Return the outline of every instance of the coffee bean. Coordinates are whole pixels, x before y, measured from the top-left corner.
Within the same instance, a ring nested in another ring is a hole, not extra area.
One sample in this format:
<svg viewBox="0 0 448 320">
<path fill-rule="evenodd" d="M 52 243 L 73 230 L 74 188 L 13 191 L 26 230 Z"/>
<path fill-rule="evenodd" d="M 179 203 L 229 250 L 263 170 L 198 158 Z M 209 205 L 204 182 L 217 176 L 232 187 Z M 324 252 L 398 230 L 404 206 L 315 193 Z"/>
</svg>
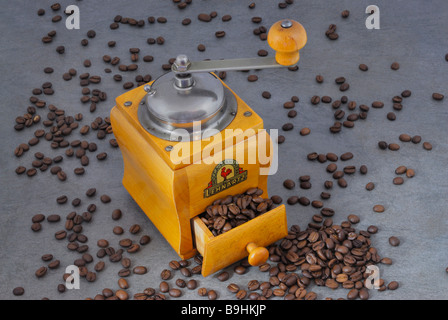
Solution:
<svg viewBox="0 0 448 320">
<path fill-rule="evenodd" d="M 289 189 L 293 189 L 295 186 L 295 182 L 293 180 L 289 179 L 288 179 L 284 181 L 283 184 L 285 188 Z"/>
<path fill-rule="evenodd" d="M 384 107 L 384 103 L 380 101 L 376 101 L 372 102 L 372 107 L 375 108 L 382 108 Z"/>
<path fill-rule="evenodd" d="M 321 99 L 322 102 L 325 103 L 331 103 L 332 99 L 331 97 L 327 96 L 322 96 Z"/>
<path fill-rule="evenodd" d="M 128 289 L 129 287 L 129 285 L 126 279 L 122 278 L 121 277 L 118 281 L 118 286 L 122 289 Z"/>
<path fill-rule="evenodd" d="M 413 136 L 411 141 L 415 144 L 416 144 L 420 143 L 422 139 L 421 136 L 415 135 L 417 136 Z"/>
<path fill-rule="evenodd" d="M 103 194 L 105 195 L 101 195 L 100 199 L 102 203 L 107 203 L 111 202 L 111 200 L 110 196 Z"/>
<path fill-rule="evenodd" d="M 367 230 L 368 232 L 372 234 L 376 234 L 378 231 L 378 227 L 372 225 L 368 227 Z"/>
<path fill-rule="evenodd" d="M 147 272 L 147 268 L 143 266 L 136 266 L 135 268 L 134 266 L 133 273 L 136 274 L 140 274 L 138 275 L 146 274 Z"/>
<path fill-rule="evenodd" d="M 407 171 L 407 167 L 405 166 L 400 166 L 396 168 L 395 173 L 398 174 L 403 174 Z"/>
<path fill-rule="evenodd" d="M 170 270 L 166 269 L 164 269 L 161 273 L 161 279 L 163 280 L 167 280 L 171 278 L 171 274 Z"/>
<path fill-rule="evenodd" d="M 234 271 L 234 272 L 238 274 L 242 274 L 246 273 L 247 269 L 243 266 L 241 265 L 237 265 L 239 266 L 235 266 Z"/>
<path fill-rule="evenodd" d="M 228 272 L 224 271 L 220 272 L 217 276 L 218 280 L 221 281 L 227 281 L 229 279 L 230 275 Z"/>
<path fill-rule="evenodd" d="M 37 269 L 35 273 L 36 277 L 40 278 L 44 276 L 47 272 L 47 268 L 43 266 L 41 267 L 38 269 Z"/>
<path fill-rule="evenodd" d="M 305 136 L 310 134 L 310 129 L 308 128 L 302 128 L 300 131 L 300 135 Z"/>
<path fill-rule="evenodd" d="M 439 101 L 443 100 L 444 99 L 444 95 L 439 93 L 433 93 L 432 96 L 433 99 Z"/>
<path fill-rule="evenodd" d="M 52 214 L 54 215 L 50 215 L 47 217 L 47 221 L 50 222 L 56 222 L 60 221 L 60 216 L 56 214 Z"/>
<path fill-rule="evenodd" d="M 23 287 L 17 287 L 13 289 L 13 295 L 18 296 L 20 296 L 24 294 L 25 290 Z"/>
<path fill-rule="evenodd" d="M 360 168 L 360 170 L 359 170 L 361 174 L 367 174 L 368 170 L 367 166 L 365 165 L 361 165 Z"/>
<path fill-rule="evenodd" d="M 342 92 L 347 91 L 349 88 L 350 87 L 348 83 L 344 83 L 340 85 L 339 90 Z"/>
<path fill-rule="evenodd" d="M 391 69 L 393 70 L 397 70 L 401 67 L 400 66 L 398 62 L 393 62 L 391 65 Z"/>
<path fill-rule="evenodd" d="M 209 290 L 207 294 L 209 300 L 216 300 L 217 298 L 217 294 L 215 290 Z"/>
<path fill-rule="evenodd" d="M 124 239 L 123 239 L 119 241 L 119 245 L 123 247 L 130 247 L 132 244 L 133 243 L 131 239 L 126 238 Z"/>
<path fill-rule="evenodd" d="M 344 19 L 349 17 L 350 13 L 350 11 L 348 10 L 343 10 L 341 13 L 342 18 L 344 18 Z"/>
<path fill-rule="evenodd" d="M 328 165 L 326 169 L 326 171 L 330 173 L 334 173 L 337 169 L 337 165 L 334 163 L 332 163 Z"/>
<path fill-rule="evenodd" d="M 62 16 L 58 15 L 56 15 L 50 20 L 54 23 L 58 22 L 62 20 Z"/>
<path fill-rule="evenodd" d="M 217 38 L 221 38 L 225 36 L 225 31 L 217 31 L 216 33 L 215 31 L 215 35 Z"/>
<path fill-rule="evenodd" d="M 48 262 L 46 261 L 51 261 L 53 259 L 53 255 L 51 254 L 44 254 L 41 258 L 42 260 Z"/>
<path fill-rule="evenodd" d="M 115 220 L 119 220 L 122 216 L 122 211 L 119 209 L 115 209 L 114 211 L 113 209 L 112 215 L 112 219 Z"/>
<path fill-rule="evenodd" d="M 316 105 L 320 103 L 320 97 L 318 96 L 313 96 L 311 99 L 311 104 Z"/>
<path fill-rule="evenodd" d="M 41 222 L 45 220 L 45 215 L 41 214 L 37 214 L 32 217 L 32 222 L 35 223 Z"/>
<path fill-rule="evenodd" d="M 383 150 L 387 149 L 388 147 L 388 146 L 387 142 L 383 141 L 379 141 L 378 143 L 378 147 Z"/>
<path fill-rule="evenodd" d="M 228 290 L 233 293 L 237 293 L 240 289 L 238 285 L 233 283 L 231 285 L 230 283 L 227 287 Z"/>
<path fill-rule="evenodd" d="M 322 75 L 317 75 L 316 78 L 316 82 L 319 83 L 323 83 L 324 79 Z"/>
<path fill-rule="evenodd" d="M 295 103 L 292 101 L 288 101 L 284 103 L 283 107 L 286 109 L 290 109 L 295 107 Z"/>
<path fill-rule="evenodd" d="M 109 246 L 109 242 L 108 241 L 104 239 L 101 239 L 97 241 L 97 245 L 102 248 L 105 248 Z"/>
<path fill-rule="evenodd" d="M 89 197 L 93 197 L 96 193 L 96 188 L 89 188 L 86 192 L 86 196 Z"/>
<path fill-rule="evenodd" d="M 275 195 L 271 197 L 271 201 L 272 200 L 274 204 L 280 204 L 282 202 L 282 198 L 280 196 L 276 195 Z"/>
<path fill-rule="evenodd" d="M 389 238 L 389 243 L 390 245 L 396 247 L 394 246 L 399 246 L 400 242 L 400 241 L 397 237 L 393 236 Z"/>
<path fill-rule="evenodd" d="M 68 198 L 66 195 L 61 195 L 63 196 L 58 197 L 56 200 L 58 204 L 63 204 L 67 202 Z"/>
<path fill-rule="evenodd" d="M 231 15 L 225 15 L 222 17 L 222 21 L 225 22 L 229 21 L 233 18 L 232 17 Z"/>
<path fill-rule="evenodd" d="M 291 123 L 287 123 L 282 126 L 282 130 L 287 131 L 291 131 L 294 127 L 295 126 Z"/>
<path fill-rule="evenodd" d="M 141 237 L 139 241 L 140 246 L 141 245 L 145 245 L 149 243 L 151 239 L 148 235 L 145 235 Z"/>
<path fill-rule="evenodd" d="M 254 82 L 258 80 L 258 77 L 255 75 L 249 75 L 247 79 L 249 82 Z"/>
<path fill-rule="evenodd" d="M 387 289 L 391 290 L 395 290 L 399 287 L 399 283 L 396 281 L 392 281 L 387 285 Z"/>
<path fill-rule="evenodd" d="M 412 139 L 410 135 L 406 134 L 400 134 L 399 139 L 399 140 L 403 142 L 408 142 L 412 140 L 410 139 Z"/>
<path fill-rule="evenodd" d="M 367 288 L 361 288 L 359 291 L 359 298 L 362 300 L 368 300 L 369 298 L 369 292 Z"/>
<path fill-rule="evenodd" d="M 402 97 L 406 98 L 411 96 L 411 91 L 409 90 L 404 90 L 401 94 Z"/>
<path fill-rule="evenodd" d="M 344 161 L 345 161 L 349 160 L 353 158 L 353 154 L 351 152 L 347 152 L 343 154 L 340 157 L 341 160 Z"/>
<path fill-rule="evenodd" d="M 388 145 L 389 150 L 394 151 L 396 151 L 400 149 L 400 146 L 399 145 L 395 143 L 392 143 Z"/>
<path fill-rule="evenodd" d="M 406 172 L 406 176 L 409 178 L 411 178 L 415 176 L 415 171 L 412 169 L 407 169 Z"/>
<path fill-rule="evenodd" d="M 128 300 L 129 297 L 127 292 L 121 289 L 115 292 L 115 296 L 120 300 Z"/>
<path fill-rule="evenodd" d="M 385 211 L 385 207 L 382 205 L 376 205 L 373 207 L 373 211 L 379 213 L 381 213 Z"/>
<path fill-rule="evenodd" d="M 363 71 L 368 71 L 368 66 L 365 64 L 360 64 L 359 67 L 360 70 Z"/>
<path fill-rule="evenodd" d="M 393 184 L 398 185 L 400 185 L 404 183 L 404 179 L 401 177 L 395 177 L 393 180 Z"/>
<path fill-rule="evenodd" d="M 198 15 L 198 20 L 205 22 L 210 22 L 212 18 L 211 17 L 209 14 L 202 13 Z"/>
<path fill-rule="evenodd" d="M 423 147 L 424 149 L 429 151 L 432 150 L 432 144 L 428 142 L 423 142 Z"/>
<path fill-rule="evenodd" d="M 267 91 L 263 91 L 262 93 L 262 97 L 266 99 L 270 99 L 271 97 L 271 93 Z"/>
<path fill-rule="evenodd" d="M 395 113 L 391 112 L 390 111 L 387 115 L 387 119 L 391 121 L 395 121 L 396 120 L 396 116 Z"/>
<path fill-rule="evenodd" d="M 360 218 L 356 215 L 352 214 L 347 217 L 347 218 L 351 223 L 356 224 L 360 222 Z"/>
</svg>

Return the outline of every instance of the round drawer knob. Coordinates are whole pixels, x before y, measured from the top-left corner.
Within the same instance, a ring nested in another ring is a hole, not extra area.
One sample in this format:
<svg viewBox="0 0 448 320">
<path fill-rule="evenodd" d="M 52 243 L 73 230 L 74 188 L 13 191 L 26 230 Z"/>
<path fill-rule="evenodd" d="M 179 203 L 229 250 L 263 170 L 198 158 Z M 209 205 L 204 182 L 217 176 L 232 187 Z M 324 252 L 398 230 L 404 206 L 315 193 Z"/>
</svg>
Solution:
<svg viewBox="0 0 448 320">
<path fill-rule="evenodd" d="M 258 266 L 265 263 L 269 257 L 269 251 L 264 247 L 258 247 L 255 243 L 251 242 L 252 243 L 247 244 L 246 248 L 249 254 L 248 259 L 249 264 L 253 266 Z"/>
</svg>

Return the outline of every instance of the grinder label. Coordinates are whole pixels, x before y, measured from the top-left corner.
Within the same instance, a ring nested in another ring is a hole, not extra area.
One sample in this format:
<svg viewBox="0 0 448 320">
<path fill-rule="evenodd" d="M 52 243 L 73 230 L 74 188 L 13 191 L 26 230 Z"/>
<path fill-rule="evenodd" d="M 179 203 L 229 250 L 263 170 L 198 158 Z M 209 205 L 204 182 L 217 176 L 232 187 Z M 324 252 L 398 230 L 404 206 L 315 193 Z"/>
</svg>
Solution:
<svg viewBox="0 0 448 320">
<path fill-rule="evenodd" d="M 211 176 L 211 180 L 208 185 L 208 186 L 204 191 L 204 199 L 212 196 L 237 184 L 246 180 L 248 172 L 239 166 L 238 162 L 232 159 L 226 159 L 217 165 L 213 171 Z"/>
</svg>

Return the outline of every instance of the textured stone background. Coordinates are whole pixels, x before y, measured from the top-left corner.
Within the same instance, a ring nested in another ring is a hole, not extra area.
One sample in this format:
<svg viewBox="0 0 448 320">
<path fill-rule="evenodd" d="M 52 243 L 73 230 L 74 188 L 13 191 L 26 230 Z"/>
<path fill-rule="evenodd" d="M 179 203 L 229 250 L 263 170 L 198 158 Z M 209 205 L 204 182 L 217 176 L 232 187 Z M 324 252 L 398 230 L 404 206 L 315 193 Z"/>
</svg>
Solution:
<svg viewBox="0 0 448 320">
<path fill-rule="evenodd" d="M 288 119 L 282 105 L 294 95 L 300 96 L 294 130 L 285 133 L 286 141 L 279 149 L 280 169 L 269 181 L 269 195 L 278 194 L 285 200 L 292 195 L 306 196 L 312 200 L 319 199 L 323 182 L 331 177 L 325 170 L 326 164 L 306 161 L 306 155 L 311 152 L 341 154 L 350 150 L 355 157 L 347 163 L 338 162 L 339 167 L 366 164 L 369 169 L 368 175 L 347 177 L 348 186 L 345 190 L 335 185 L 325 205 L 336 210 L 335 222 L 340 223 L 351 213 L 362 217 L 356 229 L 365 229 L 374 223 L 381 230 L 371 238 L 381 255 L 394 259 L 391 266 L 380 265 L 381 277 L 387 281 L 397 280 L 400 284 L 398 291 L 370 292 L 372 299 L 447 299 L 448 233 L 447 211 L 448 170 L 448 113 L 447 99 L 438 103 L 430 98 L 434 91 L 447 95 L 448 65 L 444 58 L 448 50 L 448 4 L 445 0 L 425 1 L 318 1 L 314 0 L 298 1 L 284 10 L 277 8 L 277 1 L 256 1 L 256 9 L 248 9 L 249 1 L 195 1 L 183 11 L 170 1 L 61 1 L 63 9 L 70 4 L 78 4 L 81 14 L 81 30 L 66 30 L 62 10 L 53 14 L 50 6 L 54 1 L 4 1 L 1 12 L 0 65 L 2 105 L 0 109 L 1 156 L 0 273 L 0 299 L 13 299 L 13 287 L 22 286 L 27 290 L 20 299 L 82 299 L 94 296 L 106 287 L 118 290 L 117 273 L 121 265 L 108 262 L 93 284 L 81 280 L 81 289 L 58 293 L 57 288 L 65 268 L 81 255 L 66 249 L 66 241 L 57 242 L 52 235 L 63 227 L 63 221 L 72 208 L 70 204 L 58 205 L 55 200 L 62 194 L 83 199 L 81 210 L 92 202 L 99 206 L 93 221 L 83 226 L 94 261 L 89 268 L 96 263 L 97 239 L 106 238 L 116 249 L 120 238 L 112 233 L 114 225 L 121 225 L 126 231 L 136 222 L 144 228 L 140 234 L 149 234 L 153 241 L 132 257 L 133 265 L 146 265 L 150 271 L 145 275 L 128 277 L 131 296 L 147 287 L 159 287 L 161 272 L 177 255 L 133 201 L 121 184 L 123 166 L 120 152 L 111 148 L 107 140 L 99 141 L 92 132 L 85 138 L 98 144 L 98 152 L 106 151 L 109 155 L 106 161 L 99 163 L 93 155 L 85 176 L 75 176 L 72 169 L 80 165 L 75 158 L 65 158 L 62 165 L 69 179 L 63 184 L 47 171 L 32 178 L 16 175 L 14 171 L 18 165 L 30 166 L 34 152 L 40 151 L 51 157 L 63 154 L 63 150 L 52 150 L 45 140 L 18 159 L 12 154 L 17 145 L 30 139 L 38 126 L 17 133 L 13 128 L 15 117 L 26 112 L 32 90 L 47 81 L 52 81 L 55 94 L 41 98 L 72 114 L 83 112 L 85 125 L 98 116 L 108 116 L 116 97 L 125 91 L 111 78 L 118 70 L 110 74 L 103 73 L 108 66 L 101 60 L 104 54 L 121 57 L 123 63 L 130 64 L 128 48 L 141 47 L 141 56 L 151 53 L 156 59 L 151 63 L 139 62 L 140 70 L 123 74 L 125 81 L 132 81 L 137 74 L 151 74 L 153 79 L 164 73 L 160 66 L 181 52 L 189 55 L 192 60 L 249 57 L 255 57 L 259 49 L 273 50 L 251 33 L 256 26 L 251 21 L 252 16 L 261 16 L 266 27 L 283 18 L 291 18 L 302 23 L 308 32 L 308 43 L 301 53 L 300 70 L 294 73 L 286 69 L 253 71 L 260 79 L 256 82 L 247 82 L 248 73 L 228 71 L 226 83 L 264 118 L 266 129 L 279 129 Z M 384 109 L 371 109 L 366 121 L 358 120 L 353 129 L 344 129 L 338 135 L 331 135 L 328 129 L 334 120 L 331 105 L 312 106 L 309 101 L 313 95 L 327 95 L 338 100 L 344 94 L 359 104 L 369 105 L 377 99 L 385 102 Z M 107 102 L 101 102 L 93 115 L 79 100 L 81 92 L 77 77 L 66 83 L 61 76 L 70 68 L 103 76 L 103 81 L 97 87 L 108 94 Z M 234 299 L 225 287 L 232 282 L 245 288 L 249 280 L 268 281 L 268 275 L 253 268 L 243 275 L 234 274 L 230 265 L 230 279 L 222 284 L 214 275 L 205 278 L 196 275 L 198 286 L 216 290 L 220 299 Z M 135 28 L 125 25 L 113 31 L 108 28 L 117 14 L 138 19 L 165 16 L 169 23 Z M 298 224 L 304 228 L 318 209 L 297 205 L 287 207 L 289 225 Z M 38 280 L 34 275 L 35 270 L 45 264 L 40 258 L 44 253 L 52 253 L 62 266 Z M 381 30 L 365 29 L 365 8 L 372 3 L 381 9 Z M 313 187 L 309 190 L 285 190 L 282 185 L 284 179 L 297 177 L 310 174 Z M 43 230 L 35 234 L 30 229 L 32 216 L 37 213 L 62 215 L 58 224 L 42 223 Z M 386 115 L 392 108 L 391 98 L 406 89 L 413 91 L 411 97 L 405 99 L 395 122 L 387 121 Z M 401 164 L 416 169 L 416 176 L 400 186 L 393 185 L 394 170 Z M 400 133 L 420 136 L 433 144 L 433 151 L 425 151 L 421 146 L 397 141 Z M 346 297 L 347 289 L 335 290 L 311 286 L 320 299 Z M 397 152 L 378 150 L 378 140 L 400 143 L 401 149 Z M 324 34 L 330 23 L 337 24 L 338 41 L 329 41 Z M 333 80 L 340 76 L 346 77 L 351 89 L 342 94 Z M 198 22 L 197 14 L 217 11 L 218 17 L 209 23 Z M 58 32 L 53 44 L 42 45 L 41 38 L 53 29 Z M 86 48 L 80 42 L 91 28 L 98 33 Z M 146 44 L 146 38 L 162 36 L 167 40 L 163 46 Z M 114 208 L 123 209 L 124 217 L 116 223 L 109 216 Z M 183 289 L 182 299 L 204 299 L 194 291 Z M 92 200 L 85 198 L 85 191 L 91 187 L 97 187 L 97 196 Z M 391 247 L 388 242 L 389 236 L 397 236 L 402 241 L 400 247 Z M 98 199 L 101 194 L 111 195 L 112 203 L 102 205 Z M 386 207 L 385 213 L 373 213 L 372 206 L 381 203 Z M 303 138 L 298 132 L 301 127 L 310 127 L 311 134 Z M 57 45 L 66 45 L 66 54 L 58 55 L 55 51 Z M 369 193 L 363 187 L 372 180 L 377 187 Z M 264 89 L 273 93 L 270 101 L 260 97 Z M 345 9 L 351 10 L 350 17 L 344 21 L 339 14 Z M 44 74 L 42 69 L 48 65 L 56 69 L 52 75 Z M 57 13 L 63 16 L 62 22 L 52 23 L 51 18 Z M 89 70 L 81 65 L 86 57 L 93 61 Z M 224 29 L 227 36 L 218 40 L 213 34 Z M 368 73 L 357 69 L 360 62 L 369 65 Z M 391 71 L 390 66 L 396 60 L 402 67 L 397 71 Z M 181 20 L 187 17 L 192 19 L 190 26 L 181 26 Z M 324 75 L 324 84 L 316 84 L 316 74 Z M 232 21 L 224 23 L 220 17 L 231 13 Z M 197 52 L 198 43 L 206 44 L 206 52 Z M 106 47 L 109 40 L 117 40 L 115 49 Z M 40 18 L 35 12 L 43 7 L 47 13 Z M 172 286 L 181 273 L 175 273 L 170 282 Z M 69 137 L 70 141 L 80 137 L 77 131 Z"/>
</svg>

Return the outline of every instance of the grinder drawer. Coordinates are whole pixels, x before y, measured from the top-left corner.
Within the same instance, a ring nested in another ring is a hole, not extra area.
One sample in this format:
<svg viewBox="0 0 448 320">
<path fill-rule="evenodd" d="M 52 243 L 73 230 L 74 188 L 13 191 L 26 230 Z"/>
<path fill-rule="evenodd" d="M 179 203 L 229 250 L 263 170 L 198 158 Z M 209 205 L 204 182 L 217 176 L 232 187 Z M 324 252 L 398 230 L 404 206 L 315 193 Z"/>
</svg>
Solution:
<svg viewBox="0 0 448 320">
<path fill-rule="evenodd" d="M 215 237 L 203 222 L 199 216 L 193 218 L 193 228 L 195 239 L 196 248 L 203 257 L 202 270 L 202 275 L 207 276 L 247 256 L 248 256 L 248 244 L 255 245 L 258 247 L 265 247 L 288 235 L 287 220 L 285 206 L 281 205 L 222 234 Z"/>
</svg>

